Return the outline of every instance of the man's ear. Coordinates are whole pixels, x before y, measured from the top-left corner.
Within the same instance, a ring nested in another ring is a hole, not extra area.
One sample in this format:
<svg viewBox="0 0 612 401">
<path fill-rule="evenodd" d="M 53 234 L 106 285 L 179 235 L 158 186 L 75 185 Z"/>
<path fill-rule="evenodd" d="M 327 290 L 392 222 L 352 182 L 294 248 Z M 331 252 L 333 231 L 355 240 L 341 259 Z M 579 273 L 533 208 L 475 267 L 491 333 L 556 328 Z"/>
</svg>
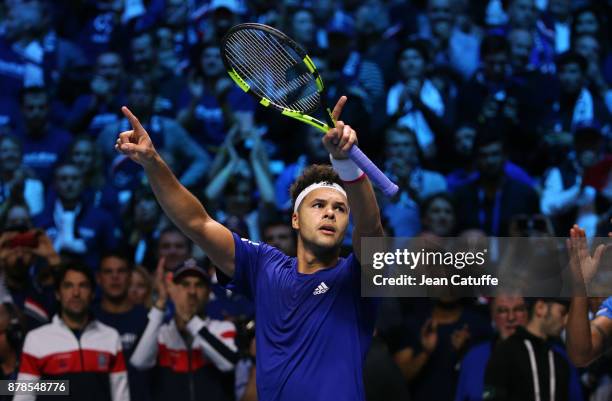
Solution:
<svg viewBox="0 0 612 401">
<path fill-rule="evenodd" d="M 298 230 L 299 228 L 299 224 L 298 215 L 295 211 L 292 215 L 292 228 Z"/>
</svg>

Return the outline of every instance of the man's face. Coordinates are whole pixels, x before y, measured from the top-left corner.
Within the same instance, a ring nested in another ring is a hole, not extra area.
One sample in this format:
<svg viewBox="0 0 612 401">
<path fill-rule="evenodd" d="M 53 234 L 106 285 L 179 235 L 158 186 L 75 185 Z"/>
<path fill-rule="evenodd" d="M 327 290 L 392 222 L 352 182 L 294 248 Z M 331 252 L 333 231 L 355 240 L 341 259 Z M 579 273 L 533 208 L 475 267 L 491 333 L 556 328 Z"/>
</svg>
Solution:
<svg viewBox="0 0 612 401">
<path fill-rule="evenodd" d="M 31 133 L 40 135 L 44 133 L 43 130 L 47 122 L 48 112 L 48 96 L 44 93 L 29 93 L 23 97 L 22 112 L 26 125 Z"/>
<path fill-rule="evenodd" d="M 64 201 L 73 201 L 79 199 L 84 189 L 83 175 L 77 166 L 69 165 L 65 165 L 57 169 L 55 176 L 56 189 L 60 199 Z"/>
<path fill-rule="evenodd" d="M 312 41 L 314 37 L 315 29 L 313 17 L 311 13 L 305 10 L 301 10 L 294 14 L 292 21 L 293 23 L 293 31 L 295 39 L 298 43 L 308 43 Z"/>
<path fill-rule="evenodd" d="M 97 281 L 102 291 L 103 297 L 112 300 L 123 300 L 127 296 L 130 285 L 131 272 L 126 261 L 120 258 L 112 256 L 104 258 L 101 262 L 100 268 L 97 274 Z"/>
<path fill-rule="evenodd" d="M 564 93 L 571 94 L 576 94 L 582 89 L 583 85 L 583 74 L 580 67 L 577 63 L 568 63 L 562 66 L 561 66 L 558 72 L 558 77 L 561 85 L 561 89 Z"/>
<path fill-rule="evenodd" d="M 587 59 L 590 63 L 598 63 L 599 59 L 600 46 L 597 40 L 594 36 L 588 35 L 584 35 L 577 38 L 574 46 L 576 52 L 580 54 Z"/>
<path fill-rule="evenodd" d="M 209 288 L 202 278 L 197 276 L 185 276 L 176 283 L 177 291 L 174 292 L 173 300 L 178 311 L 180 311 L 182 315 L 187 315 L 191 316 L 201 311 L 208 299 L 209 293 Z"/>
<path fill-rule="evenodd" d="M 265 243 L 266 243 L 279 249 L 289 256 L 294 256 L 296 251 L 296 245 L 293 230 L 288 224 L 277 224 L 276 225 L 268 226 L 264 231 L 263 236 Z"/>
<path fill-rule="evenodd" d="M 82 318 L 89 312 L 89 307 L 93 298 L 93 290 L 90 283 L 85 275 L 76 271 L 69 270 L 60 284 L 59 290 L 56 293 L 56 297 L 60 303 L 62 312 L 72 317 Z"/>
<path fill-rule="evenodd" d="M 159 239 L 158 248 L 158 253 L 159 257 L 165 257 L 165 269 L 172 269 L 190 257 L 189 250 L 188 239 L 180 233 L 175 231 L 165 232 Z"/>
<path fill-rule="evenodd" d="M 154 96 L 150 88 L 146 86 L 145 82 L 142 80 L 137 80 L 132 82 L 129 93 L 128 98 L 129 103 L 133 111 L 136 115 L 143 114 L 147 114 L 152 109 L 154 101 Z"/>
<path fill-rule="evenodd" d="M 24 228 L 31 228 L 31 218 L 29 212 L 27 208 L 19 205 L 15 205 L 7 211 L 5 229 Z"/>
<path fill-rule="evenodd" d="M 317 188 L 308 194 L 304 199 L 300 205 L 297 212 L 293 214 L 292 221 L 292 227 L 298 230 L 299 236 L 303 242 L 318 249 L 328 251 L 339 247 L 343 240 L 348 223 L 349 212 L 347 200 L 341 193 L 336 190 L 327 188 Z"/>
<path fill-rule="evenodd" d="M 148 198 L 144 198 L 139 200 L 134 210 L 134 218 L 136 223 L 142 225 L 147 226 L 153 224 L 157 222 L 160 210 L 158 204 L 154 199 Z"/>
<path fill-rule="evenodd" d="M 464 156 L 471 156 L 473 151 L 473 147 L 474 141 L 476 137 L 476 131 L 474 128 L 467 126 L 463 126 L 458 129 L 455 134 L 455 150 L 459 155 Z"/>
<path fill-rule="evenodd" d="M 515 66 L 524 67 L 528 64 L 533 45 L 531 33 L 529 31 L 522 29 L 516 29 L 511 32 L 509 36 L 511 58 Z"/>
<path fill-rule="evenodd" d="M 8 139 L 0 140 L 0 165 L 3 171 L 7 171 L 12 173 L 17 170 L 21 163 L 21 151 L 18 145 L 13 141 Z"/>
<path fill-rule="evenodd" d="M 427 10 L 430 21 L 434 22 L 443 21 L 450 22 L 453 18 L 450 0 L 429 0 Z"/>
<path fill-rule="evenodd" d="M 204 75 L 208 77 L 217 77 L 223 73 L 224 69 L 223 62 L 221 57 L 220 48 L 216 46 L 211 46 L 204 49 L 201 56 L 201 65 Z"/>
<path fill-rule="evenodd" d="M 593 35 L 597 35 L 599 28 L 599 24 L 595 14 L 589 11 L 585 11 L 587 12 L 583 12 L 576 17 L 575 27 L 575 31 L 577 35 L 588 34 Z"/>
<path fill-rule="evenodd" d="M 487 79 L 492 82 L 499 82 L 504 80 L 506 76 L 506 71 L 508 63 L 508 58 L 507 54 L 503 52 L 488 54 L 483 57 L 484 68 L 484 72 Z"/>
<path fill-rule="evenodd" d="M 503 170 L 505 159 L 503 151 L 503 146 L 501 142 L 495 142 L 483 146 L 478 150 L 477 163 L 479 172 L 483 177 L 494 178 L 499 177 L 503 174 Z"/>
<path fill-rule="evenodd" d="M 97 74 L 101 76 L 111 83 L 116 84 L 121 80 L 123 73 L 123 68 L 122 61 L 119 55 L 116 53 L 107 52 L 100 55 L 97 60 L 96 66 L 96 70 Z"/>
<path fill-rule="evenodd" d="M 81 169 L 82 172 L 89 172 L 93 168 L 94 160 L 94 150 L 93 143 L 87 140 L 79 140 L 74 146 L 72 152 L 71 159 L 74 164 Z"/>
<path fill-rule="evenodd" d="M 455 216 L 453 207 L 445 198 L 439 198 L 431 202 L 425 214 L 423 224 L 434 234 L 440 236 L 450 236 L 455 226 Z"/>
<path fill-rule="evenodd" d="M 390 130 L 387 134 L 385 147 L 388 160 L 393 164 L 404 165 L 405 162 L 410 166 L 418 165 L 418 150 L 417 145 L 413 136 L 403 132 Z"/>
<path fill-rule="evenodd" d="M 513 0 L 509 10 L 509 15 L 512 26 L 516 28 L 522 28 L 531 29 L 534 27 L 536 20 L 536 10 L 534 0 Z"/>
<path fill-rule="evenodd" d="M 422 56 L 420 52 L 415 49 L 409 48 L 401 53 L 399 60 L 399 68 L 402 75 L 404 79 L 412 78 L 416 78 L 420 79 L 424 73 L 425 65 L 425 61 Z"/>
<path fill-rule="evenodd" d="M 514 333 L 518 326 L 523 326 L 527 323 L 528 317 L 528 310 L 523 297 L 519 296 L 514 296 L 502 295 L 495 298 L 491 306 L 492 319 L 500 335 L 501 339 L 505 339 Z"/>
<path fill-rule="evenodd" d="M 231 214 L 242 216 L 247 214 L 250 212 L 252 205 L 252 194 L 253 190 L 250 178 L 237 181 L 234 181 L 226 195 L 226 199 L 227 211 Z"/>
<path fill-rule="evenodd" d="M 133 39 L 131 44 L 132 50 L 132 58 L 137 70 L 142 71 L 146 71 L 150 70 L 154 63 L 155 59 L 155 53 L 153 47 L 152 39 L 150 35 L 142 35 Z"/>
<path fill-rule="evenodd" d="M 8 10 L 6 22 L 6 33 L 8 38 L 13 40 L 40 33 L 44 28 L 44 20 L 43 9 L 39 1 L 21 1 L 19 2 L 13 2 L 13 4 L 8 5 Z"/>
<path fill-rule="evenodd" d="M 562 331 L 565 327 L 567 320 L 567 313 L 568 311 L 566 306 L 555 302 L 551 302 L 546 304 L 547 310 L 542 322 L 542 328 L 545 334 L 549 337 L 558 337 Z"/>
</svg>

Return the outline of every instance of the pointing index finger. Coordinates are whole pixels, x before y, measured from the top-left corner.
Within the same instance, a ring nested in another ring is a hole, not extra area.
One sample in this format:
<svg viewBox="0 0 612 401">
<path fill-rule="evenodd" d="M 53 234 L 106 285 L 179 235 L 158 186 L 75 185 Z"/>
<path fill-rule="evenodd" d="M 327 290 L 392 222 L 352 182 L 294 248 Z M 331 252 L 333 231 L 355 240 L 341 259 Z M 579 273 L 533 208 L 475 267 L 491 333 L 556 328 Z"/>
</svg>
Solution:
<svg viewBox="0 0 612 401">
<path fill-rule="evenodd" d="M 332 114 L 334 121 L 336 121 L 339 119 L 343 109 L 344 105 L 346 104 L 347 98 L 346 96 L 341 96 L 340 98 L 334 107 Z"/>
<path fill-rule="evenodd" d="M 144 129 L 136 116 L 125 106 L 124 105 L 121 109 L 126 118 L 128 119 L 131 125 L 134 130 L 144 130 Z"/>
</svg>

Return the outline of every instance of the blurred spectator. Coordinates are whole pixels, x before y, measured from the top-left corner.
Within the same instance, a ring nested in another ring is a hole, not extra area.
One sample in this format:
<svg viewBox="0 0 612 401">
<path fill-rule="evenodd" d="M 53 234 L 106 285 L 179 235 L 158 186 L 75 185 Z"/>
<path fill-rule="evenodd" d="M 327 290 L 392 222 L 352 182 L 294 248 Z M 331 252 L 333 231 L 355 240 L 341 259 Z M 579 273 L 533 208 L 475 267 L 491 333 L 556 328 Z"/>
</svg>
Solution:
<svg viewBox="0 0 612 401">
<path fill-rule="evenodd" d="M 170 271 L 180 264 L 191 257 L 193 244 L 178 228 L 171 226 L 164 229 L 160 232 L 157 244 L 157 258 L 165 260 L 164 270 Z M 154 265 L 145 266 L 152 271 Z"/>
<path fill-rule="evenodd" d="M 446 193 L 442 192 L 430 196 L 422 202 L 422 224 L 423 232 L 440 237 L 449 237 L 456 233 L 456 224 L 457 220 L 456 209 L 452 197 Z"/>
<path fill-rule="evenodd" d="M 431 81 L 426 78 L 427 54 L 424 42 L 410 42 L 400 50 L 398 61 L 401 80 L 391 87 L 387 95 L 387 113 L 392 121 L 397 121 L 398 125 L 409 128 L 416 133 L 417 142 L 425 159 L 429 160 L 435 157 L 437 151 L 436 144 L 436 138 L 445 135 L 443 119 L 445 110 L 444 99 Z"/>
<path fill-rule="evenodd" d="M 147 187 L 143 186 L 134 191 L 124 218 L 127 246 L 135 264 L 142 265 L 146 268 L 152 270 L 156 264 L 158 257 L 156 250 L 156 246 L 159 239 L 161 228 L 165 221 L 162 217 L 162 211 L 152 191 Z"/>
<path fill-rule="evenodd" d="M 70 149 L 68 161 L 79 167 L 84 177 L 85 192 L 84 194 L 85 202 L 97 208 L 101 208 L 114 217 L 118 219 L 120 210 L 118 195 L 116 189 L 106 182 L 105 173 L 103 167 L 103 162 L 99 151 L 96 147 L 95 140 L 88 136 L 80 136 L 75 138 Z"/>
<path fill-rule="evenodd" d="M 147 311 L 142 304 L 132 304 L 128 292 L 131 284 L 132 266 L 125 256 L 118 253 L 107 253 L 101 257 L 100 266 L 96 275 L 96 281 L 101 291 L 101 301 L 93 306 L 93 313 L 99 321 L 117 330 L 120 336 L 124 358 L 128 361 L 147 325 Z M 128 380 L 130 391 L 130 399 L 147 401 L 151 399 L 149 377 L 145 372 L 140 372 L 127 363 Z"/>
<path fill-rule="evenodd" d="M 461 362 L 461 366 L 459 376 L 455 401 L 483 401 L 484 380 L 486 367 L 492 352 L 497 343 L 506 339 L 516 331 L 517 327 L 526 325 L 528 318 L 528 310 L 523 296 L 505 294 L 494 297 L 490 304 L 491 319 L 497 332 L 495 338 L 474 346 L 466 353 Z"/>
<path fill-rule="evenodd" d="M 124 84 L 125 74 L 122 60 L 119 53 L 111 52 L 103 52 L 97 58 L 94 72 L 89 85 L 89 92 L 79 96 L 74 103 L 67 121 L 67 126 L 73 133 L 87 133 L 95 139 L 103 128 L 110 124 L 119 121 L 119 109 L 125 102 Z"/>
<path fill-rule="evenodd" d="M 194 401 L 204 397 L 210 400 L 225 400 L 230 398 L 221 385 L 221 372 L 231 371 L 238 358 L 234 342 L 235 328 L 232 323 L 214 320 L 199 316 L 208 299 L 210 288 L 210 280 L 204 269 L 196 264 L 195 260 L 189 259 L 177 267 L 170 273 L 164 271 L 162 264 L 157 265 L 156 280 L 159 294 L 154 306 L 149 313 L 149 321 L 143 335 L 130 360 L 131 364 L 140 369 L 155 368 L 152 393 L 155 400 L 172 400 L 181 399 Z M 175 315 L 169 323 L 163 323 L 164 310 L 169 296 L 175 306 Z"/>
<path fill-rule="evenodd" d="M 573 51 L 562 53 L 557 59 L 557 73 L 560 85 L 560 92 L 546 119 L 553 123 L 557 131 L 570 132 L 579 125 L 587 125 L 595 123 L 601 124 L 605 133 L 609 128 L 611 119 L 608 110 L 597 92 L 592 92 L 586 85 L 588 62 L 583 56 Z"/>
<path fill-rule="evenodd" d="M 308 8 L 299 8 L 291 13 L 288 17 L 289 17 L 287 34 L 308 51 L 311 52 L 317 47 L 316 40 L 316 28 L 314 18 L 314 14 L 312 10 Z"/>
<path fill-rule="evenodd" d="M 254 100 L 230 80 L 226 73 L 221 56 L 221 52 L 218 44 L 204 44 L 200 49 L 195 67 L 191 72 L 188 83 L 188 90 L 183 91 L 179 105 L 182 110 L 179 113 L 177 119 L 185 129 L 189 131 L 200 145 L 205 148 L 216 148 L 222 144 L 227 132 L 233 125 L 237 123 L 242 135 L 250 134 L 253 129 L 255 104 Z"/>
<path fill-rule="evenodd" d="M 22 164 L 22 147 L 20 142 L 17 138 L 8 135 L 0 137 L 0 210 L 10 204 L 21 203 L 27 204 L 31 215 L 36 215 L 41 212 L 44 206 L 44 188 L 42 183 L 38 180 L 32 177 L 30 173 Z"/>
<path fill-rule="evenodd" d="M 33 228 L 28 210 L 25 205 L 16 204 L 11 206 L 6 210 L 3 225 L 3 232 L 0 238 L 0 263 L 2 274 L 1 298 L 2 302 L 10 302 L 25 313 L 27 329 L 31 329 L 47 322 L 55 309 L 55 301 L 52 287 L 53 283 L 51 275 L 52 271 L 60 262 L 60 258 L 53 248 L 52 242 L 42 229 Z"/>
<path fill-rule="evenodd" d="M 455 197 L 457 204 L 458 227 L 460 231 L 469 228 L 479 228 L 492 236 L 507 236 L 509 222 L 513 215 L 521 213 L 528 214 L 536 213 L 539 209 L 539 203 L 538 196 L 532 188 L 507 175 L 504 168 L 506 159 L 503 140 L 499 133 L 482 131 L 476 138 L 474 145 L 474 156 L 476 160 L 479 179 L 458 187 L 455 192 Z"/>
<path fill-rule="evenodd" d="M 171 116 L 175 114 L 179 96 L 185 85 L 184 80 L 179 76 L 175 75 L 174 71 L 168 69 L 161 64 L 158 52 L 159 48 L 159 41 L 157 35 L 152 31 L 138 33 L 132 36 L 130 44 L 131 50 L 131 67 L 129 70 L 130 74 L 145 80 L 149 85 L 153 83 L 157 84 L 157 91 L 153 91 L 152 107 L 154 112 L 162 115 Z"/>
<path fill-rule="evenodd" d="M 189 67 L 189 55 L 192 50 L 192 48 L 199 39 L 196 31 L 190 20 L 190 6 L 193 2 L 182 0 L 166 0 L 161 23 L 157 29 L 158 57 L 162 66 L 178 75 L 184 72 Z"/>
<path fill-rule="evenodd" d="M 529 320 L 525 327 L 517 327 L 515 333 L 497 345 L 493 351 L 486 368 L 483 399 L 487 401 L 492 400 L 519 399 L 527 401 L 542 399 L 569 400 L 582 400 L 577 374 L 570 364 L 565 353 L 561 347 L 554 345 L 554 341 L 561 333 L 565 325 L 569 303 L 559 299 L 535 299 L 529 310 Z"/>
<path fill-rule="evenodd" d="M 61 310 L 53 318 L 52 322 L 30 332 L 25 338 L 19 371 L 18 380 L 70 380 L 70 396 L 56 396 L 56 399 L 79 400 L 129 401 L 128 381 L 120 337 L 116 330 L 92 318 L 90 308 L 94 295 L 94 278 L 89 267 L 72 262 L 59 270 L 56 283 L 56 294 Z M 15 395 L 14 401 L 36 400 L 36 395 L 31 394 Z"/>
<path fill-rule="evenodd" d="M 15 305 L 9 302 L 5 302 L 0 305 L 0 377 L 4 380 L 16 380 L 18 373 L 20 357 L 24 339 L 26 334 L 22 315 Z M 8 401 L 13 398 L 3 394 L 0 398 L 1 401 Z"/>
<path fill-rule="evenodd" d="M 139 117 L 142 124 L 148 131 L 159 148 L 168 152 L 173 158 L 182 172 L 179 176 L 182 184 L 188 187 L 198 185 L 204 177 L 210 158 L 206 153 L 187 133 L 175 120 L 158 115 L 154 112 L 153 105 L 155 95 L 154 82 L 139 76 L 129 82 L 128 104 L 132 112 Z M 126 159 L 121 155 L 117 155 L 114 146 L 118 132 L 129 130 L 128 121 L 124 119 L 119 122 L 108 125 L 100 134 L 97 140 L 97 144 L 102 151 L 106 162 L 113 160 L 118 164 L 118 159 Z M 142 171 L 136 169 L 133 174 L 142 175 Z"/>
<path fill-rule="evenodd" d="M 410 393 L 407 385 L 402 373 L 390 354 L 389 349 L 381 337 L 375 334 L 372 341 L 364 366 L 364 380 L 365 396 L 367 401 L 403 401 L 410 400 Z"/>
<path fill-rule="evenodd" d="M 74 164 L 65 163 L 57 167 L 55 171 L 55 189 L 58 198 L 52 203 L 47 205 L 44 210 L 36 219 L 36 225 L 44 229 L 50 237 L 57 252 L 79 255 L 92 268 L 97 268 L 99 260 L 99 255 L 106 251 L 113 250 L 117 247 L 118 235 L 114 220 L 107 212 L 88 203 L 84 196 L 84 178 L 83 171 Z"/>
<path fill-rule="evenodd" d="M 543 18 L 544 25 L 553 33 L 553 40 L 555 53 L 558 54 L 569 50 L 570 46 L 571 28 L 571 0 L 548 0 L 548 8 Z"/>
<path fill-rule="evenodd" d="M 474 155 L 474 144 L 477 134 L 477 129 L 484 130 L 483 126 L 477 127 L 466 123 L 460 125 L 455 132 L 454 140 L 455 165 L 459 168 L 451 172 L 446 178 L 449 191 L 453 192 L 458 188 L 464 185 L 478 180 L 480 175 Z M 506 175 L 526 185 L 533 187 L 535 186 L 535 182 L 526 171 L 506 158 L 504 165 L 504 171 Z"/>
<path fill-rule="evenodd" d="M 606 77 L 604 73 L 606 67 L 612 68 L 612 56 L 608 55 L 606 60 L 603 59 L 606 55 L 602 52 L 600 43 L 594 35 L 588 34 L 582 34 L 576 36 L 574 40 L 574 50 L 585 58 L 588 64 L 587 71 L 588 86 L 592 88 L 606 103 L 609 112 L 612 112 L 612 97 L 610 87 L 610 76 Z"/>
<path fill-rule="evenodd" d="M 296 235 L 291 225 L 290 220 L 285 218 L 279 214 L 273 216 L 267 215 L 260 225 L 262 226 L 261 233 L 262 231 L 261 238 L 267 244 L 273 246 L 280 250 L 288 256 L 296 257 L 297 251 L 297 240 Z"/>
<path fill-rule="evenodd" d="M 478 67 L 479 44 L 480 40 L 478 30 L 465 15 L 466 2 L 446 0 L 427 0 L 427 13 L 421 18 L 419 26 L 420 36 L 426 38 L 431 42 L 432 48 L 433 65 L 442 65 L 449 66 L 464 79 L 469 79 Z"/>
<path fill-rule="evenodd" d="M 491 331 L 486 320 L 467 306 L 458 298 L 445 297 L 432 300 L 413 300 L 414 310 L 399 327 L 392 328 L 383 335 L 389 345 L 389 349 L 407 381 L 409 382 L 413 400 L 453 400 L 457 378 L 455 367 L 471 341 L 475 341 L 489 335 Z M 440 381 L 446 384 L 440 387 Z"/>
<path fill-rule="evenodd" d="M 142 305 L 148 309 L 152 306 L 152 279 L 147 269 L 139 265 L 135 265 L 131 273 L 130 286 L 128 292 L 129 301 L 134 305 Z"/>
<path fill-rule="evenodd" d="M 41 181 L 46 185 L 50 184 L 52 180 L 53 170 L 56 164 L 61 161 L 71 142 L 72 138 L 70 134 L 63 130 L 54 126 L 49 120 L 50 108 L 50 96 L 44 87 L 37 86 L 25 88 L 21 94 L 21 104 L 22 126 L 17 135 L 23 144 L 23 164 L 33 170 Z"/>
<path fill-rule="evenodd" d="M 209 7 L 210 14 L 206 24 L 205 25 L 204 38 L 203 36 L 204 41 L 214 41 L 218 43 L 228 30 L 233 26 L 241 22 L 239 17 L 245 12 L 242 2 L 238 0 L 211 0 Z"/>
</svg>

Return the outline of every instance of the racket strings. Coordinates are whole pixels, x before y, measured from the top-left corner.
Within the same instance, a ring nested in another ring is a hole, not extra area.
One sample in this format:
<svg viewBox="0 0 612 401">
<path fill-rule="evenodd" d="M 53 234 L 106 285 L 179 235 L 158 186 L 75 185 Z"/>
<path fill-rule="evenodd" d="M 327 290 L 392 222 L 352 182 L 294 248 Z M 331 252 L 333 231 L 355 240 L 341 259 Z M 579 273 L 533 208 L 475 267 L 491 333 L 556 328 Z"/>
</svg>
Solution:
<svg viewBox="0 0 612 401">
<path fill-rule="evenodd" d="M 227 55 L 231 63 L 242 78 L 250 84 L 252 89 L 282 107 L 303 112 L 318 109 L 320 97 L 313 77 L 303 64 L 302 60 L 298 60 L 277 40 L 264 32 L 255 30 L 242 30 L 234 33 L 226 42 Z M 300 74 L 290 80 L 288 73 Z"/>
</svg>

